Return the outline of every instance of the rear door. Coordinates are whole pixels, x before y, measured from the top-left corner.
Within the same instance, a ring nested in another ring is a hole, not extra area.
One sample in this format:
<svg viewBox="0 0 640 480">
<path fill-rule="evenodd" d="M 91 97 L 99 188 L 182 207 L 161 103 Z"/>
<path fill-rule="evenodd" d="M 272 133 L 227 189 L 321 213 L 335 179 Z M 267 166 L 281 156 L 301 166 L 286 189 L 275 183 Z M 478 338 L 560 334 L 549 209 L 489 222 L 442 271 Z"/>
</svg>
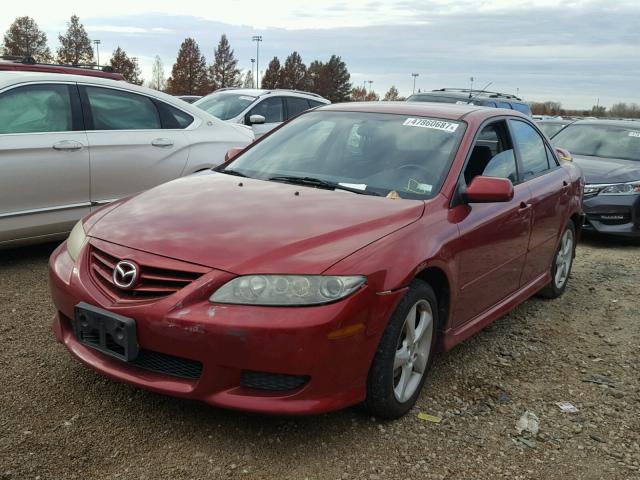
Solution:
<svg viewBox="0 0 640 480">
<path fill-rule="evenodd" d="M 286 111 L 286 121 L 309 109 L 310 107 L 309 101 L 307 99 L 299 97 L 285 97 Z"/>
<path fill-rule="evenodd" d="M 542 137 L 532 125 L 523 120 L 510 119 L 509 124 L 523 181 L 531 190 L 532 227 L 527 256 L 521 282 L 523 285 L 532 281 L 548 270 L 554 255 L 560 233 L 566 219 L 570 203 L 569 174 L 560 164 Z"/>
<path fill-rule="evenodd" d="M 265 119 L 264 124 L 259 124 L 251 125 L 256 138 L 258 138 L 274 128 L 284 121 L 284 109 L 283 98 L 280 96 L 270 96 L 263 99 L 246 114 L 245 119 L 245 124 L 250 125 L 249 119 L 251 115 L 262 115 Z"/>
<path fill-rule="evenodd" d="M 0 92 L 0 242 L 69 232 L 74 222 L 89 212 L 89 154 L 87 137 L 83 129 L 78 92 L 75 83 L 52 83 L 14 85 Z"/>
<path fill-rule="evenodd" d="M 453 317 L 455 327 L 468 322 L 505 298 L 518 289 L 526 257 L 531 225 L 530 191 L 527 184 L 520 181 L 513 145 L 509 136 L 506 120 L 499 120 L 484 126 L 477 138 L 464 171 L 463 181 L 467 186 L 478 175 L 510 179 L 514 185 L 514 197 L 510 202 L 488 203 L 477 203 L 457 206 L 458 226 L 460 232 L 458 262 L 459 293 Z"/>
<path fill-rule="evenodd" d="M 186 136 L 181 128 L 163 128 L 164 111 L 158 101 L 151 97 L 129 91 L 92 85 L 81 85 L 80 89 L 87 126 L 87 134 L 90 148 L 91 170 L 91 200 L 94 205 L 98 206 L 128 195 L 140 192 L 180 176 L 185 168 L 188 159 L 189 147 Z"/>
</svg>

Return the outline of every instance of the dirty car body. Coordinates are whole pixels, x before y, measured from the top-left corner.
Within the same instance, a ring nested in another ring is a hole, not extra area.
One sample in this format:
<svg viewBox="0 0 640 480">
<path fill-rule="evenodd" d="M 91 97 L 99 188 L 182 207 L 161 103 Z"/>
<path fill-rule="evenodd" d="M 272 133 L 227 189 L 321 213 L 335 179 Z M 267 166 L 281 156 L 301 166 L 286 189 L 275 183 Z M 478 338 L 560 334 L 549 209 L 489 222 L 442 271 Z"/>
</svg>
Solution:
<svg viewBox="0 0 640 480">
<path fill-rule="evenodd" d="M 204 401 L 212 405 L 266 413 L 309 414 L 335 410 L 367 400 L 376 387 L 378 364 L 384 377 L 393 373 L 379 357 L 396 317 L 418 285 L 427 295 L 416 302 L 421 318 L 431 318 L 433 351 L 450 349 L 550 283 L 554 257 L 568 224 L 580 230 L 582 176 L 575 166 L 559 162 L 549 145 L 525 116 L 512 111 L 463 105 L 362 103 L 326 106 L 304 114 L 264 136 L 214 173 L 180 179 L 110 205 L 84 219 L 50 258 L 51 289 L 57 312 L 54 322 L 55 337 L 80 361 L 111 378 L 160 393 Z M 412 395 L 396 397 L 405 407 L 381 415 L 399 417 L 416 399 L 423 380 L 413 376 Z M 411 362 L 428 364 L 423 352 L 412 350 L 414 357 L 400 360 L 403 375 Z M 477 186 L 496 186 L 493 199 Z M 401 354 L 408 337 L 402 334 L 397 347 Z M 135 334 L 135 345 L 117 340 Z M 395 384 L 379 387 L 395 394 Z M 535 158 L 538 170 L 528 164 Z"/>
</svg>

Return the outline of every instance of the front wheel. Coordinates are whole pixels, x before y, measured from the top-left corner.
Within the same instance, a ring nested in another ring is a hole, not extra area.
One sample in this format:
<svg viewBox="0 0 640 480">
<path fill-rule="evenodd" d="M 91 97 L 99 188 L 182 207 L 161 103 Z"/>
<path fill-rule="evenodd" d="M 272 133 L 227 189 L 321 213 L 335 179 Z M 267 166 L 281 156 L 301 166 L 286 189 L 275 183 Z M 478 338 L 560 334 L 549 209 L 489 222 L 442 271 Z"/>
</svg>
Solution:
<svg viewBox="0 0 640 480">
<path fill-rule="evenodd" d="M 569 222 L 563 233 L 551 267 L 551 275 L 552 279 L 550 283 L 542 289 L 538 294 L 542 297 L 552 299 L 560 297 L 564 292 L 567 286 L 575 253 L 576 241 L 575 227 L 572 221 Z"/>
<path fill-rule="evenodd" d="M 425 282 L 414 279 L 407 293 L 393 313 L 380 342 L 370 370 L 367 382 L 367 396 L 364 407 L 374 416 L 385 418 L 400 418 L 415 404 L 425 380 L 433 356 L 436 337 L 437 317 L 437 300 L 433 289 Z"/>
</svg>

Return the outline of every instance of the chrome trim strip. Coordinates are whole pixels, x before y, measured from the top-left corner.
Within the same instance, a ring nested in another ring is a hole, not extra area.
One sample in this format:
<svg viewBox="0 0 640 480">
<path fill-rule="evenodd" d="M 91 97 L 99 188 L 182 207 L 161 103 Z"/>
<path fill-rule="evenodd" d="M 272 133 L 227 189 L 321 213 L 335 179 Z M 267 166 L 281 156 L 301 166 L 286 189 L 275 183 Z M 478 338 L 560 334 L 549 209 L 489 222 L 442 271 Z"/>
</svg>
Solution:
<svg viewBox="0 0 640 480">
<path fill-rule="evenodd" d="M 69 210 L 91 206 L 91 202 L 83 202 L 83 203 L 63 205 L 64 206 L 57 206 L 34 209 L 27 210 L 15 212 L 0 213 L 0 218 L 4 218 L 15 217 L 34 214 L 54 212 L 60 211 Z"/>
</svg>

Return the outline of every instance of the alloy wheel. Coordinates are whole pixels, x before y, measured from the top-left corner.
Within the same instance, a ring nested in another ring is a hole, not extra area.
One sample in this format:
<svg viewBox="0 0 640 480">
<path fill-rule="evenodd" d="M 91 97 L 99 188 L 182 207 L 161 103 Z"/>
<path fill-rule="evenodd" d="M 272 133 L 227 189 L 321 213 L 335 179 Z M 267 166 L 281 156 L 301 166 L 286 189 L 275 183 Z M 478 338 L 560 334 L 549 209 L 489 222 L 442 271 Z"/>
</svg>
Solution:
<svg viewBox="0 0 640 480">
<path fill-rule="evenodd" d="M 557 288 L 562 288 L 566 282 L 568 278 L 573 258 L 574 242 L 574 235 L 572 229 L 566 229 L 562 237 L 559 249 L 556 256 L 556 267 L 554 279 Z"/>
</svg>

